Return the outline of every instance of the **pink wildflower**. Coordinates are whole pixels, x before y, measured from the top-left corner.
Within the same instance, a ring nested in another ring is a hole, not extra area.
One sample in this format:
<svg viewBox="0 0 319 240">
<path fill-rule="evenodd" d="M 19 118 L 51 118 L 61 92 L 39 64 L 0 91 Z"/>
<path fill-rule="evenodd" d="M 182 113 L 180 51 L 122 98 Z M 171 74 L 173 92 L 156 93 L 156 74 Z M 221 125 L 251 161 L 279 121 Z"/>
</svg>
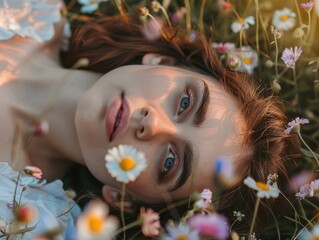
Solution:
<svg viewBox="0 0 319 240">
<path fill-rule="evenodd" d="M 39 122 L 38 123 L 31 127 L 30 132 L 35 136 L 39 137 L 47 135 L 49 131 L 49 125 L 48 121 L 44 120 L 43 120 Z"/>
<path fill-rule="evenodd" d="M 42 178 L 42 174 L 43 174 L 41 169 L 38 168 L 33 166 L 26 166 L 24 169 L 24 171 L 25 173 L 34 177 L 38 179 L 41 179 Z"/>
<path fill-rule="evenodd" d="M 189 222 L 190 226 L 191 226 L 198 231 L 201 235 L 209 237 L 213 237 L 215 239 L 223 240 L 228 238 L 229 234 L 229 225 L 227 220 L 225 216 L 217 214 L 218 213 L 211 213 L 213 214 L 206 215 L 202 215 L 198 214 L 190 218 Z"/>
<path fill-rule="evenodd" d="M 236 70 L 240 64 L 240 61 L 238 57 L 234 55 L 231 55 L 231 56 L 227 58 L 227 63 L 229 67 L 233 70 Z"/>
<path fill-rule="evenodd" d="M 200 197 L 200 199 L 194 203 L 195 207 L 197 207 L 201 209 L 202 211 L 202 213 L 209 212 L 208 208 L 209 210 L 210 205 L 212 202 L 212 193 L 209 189 L 205 189 L 201 192 Z"/>
<path fill-rule="evenodd" d="M 38 212 L 37 208 L 33 205 L 29 204 L 25 204 L 17 209 L 15 213 L 16 219 L 20 222 L 27 224 L 31 223 L 33 221 L 37 218 L 38 214 Z"/>
<path fill-rule="evenodd" d="M 312 171 L 302 171 L 302 172 L 294 176 L 290 179 L 289 189 L 293 192 L 297 192 L 301 187 L 302 186 L 311 181 L 314 179 L 314 172 Z"/>
<path fill-rule="evenodd" d="M 310 197 L 319 196 L 319 179 L 313 181 L 309 184 L 306 184 L 300 188 L 300 189 L 298 193 L 296 193 L 296 196 L 301 199 L 304 199 L 306 197 Z"/>
<path fill-rule="evenodd" d="M 293 69 L 295 68 L 295 64 L 299 58 L 302 52 L 302 49 L 299 47 L 295 46 L 294 48 L 285 48 L 282 54 L 281 58 L 285 63 L 288 68 L 292 68 Z"/>
<path fill-rule="evenodd" d="M 158 18 L 159 19 L 154 20 L 152 19 L 147 21 L 143 28 L 142 29 L 142 33 L 145 38 L 150 41 L 152 41 L 156 40 L 160 38 L 162 33 L 162 28 L 163 24 L 162 20 Z"/>
<path fill-rule="evenodd" d="M 160 218 L 159 214 L 148 208 L 147 211 L 145 208 L 141 208 L 140 210 L 140 214 L 143 222 L 142 228 L 142 232 L 144 236 L 149 237 L 153 237 L 151 238 L 157 237 L 159 236 L 160 222 L 159 220 Z"/>
<path fill-rule="evenodd" d="M 308 1 L 310 2 L 304 2 L 299 5 L 304 9 L 306 10 L 304 11 L 310 12 L 312 9 L 314 5 L 314 2 L 312 1 Z"/>
<path fill-rule="evenodd" d="M 226 0 L 218 0 L 218 2 L 217 2 L 220 9 L 220 10 L 224 11 L 224 12 L 229 10 L 231 8 L 231 4 L 230 3 L 225 1 Z"/>
<path fill-rule="evenodd" d="M 309 119 L 305 118 L 300 118 L 298 117 L 294 119 L 288 123 L 288 127 L 284 130 L 284 133 L 289 134 L 290 134 L 290 133 L 294 128 L 299 131 L 300 125 L 307 124 L 309 123 Z"/>
</svg>

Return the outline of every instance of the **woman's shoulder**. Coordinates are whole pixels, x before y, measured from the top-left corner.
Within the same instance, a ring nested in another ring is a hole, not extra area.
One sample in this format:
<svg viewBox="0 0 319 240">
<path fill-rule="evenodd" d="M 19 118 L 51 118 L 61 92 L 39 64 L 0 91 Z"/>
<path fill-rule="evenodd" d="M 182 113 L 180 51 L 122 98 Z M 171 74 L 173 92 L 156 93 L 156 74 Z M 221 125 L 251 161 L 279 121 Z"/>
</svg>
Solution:
<svg viewBox="0 0 319 240">
<path fill-rule="evenodd" d="M 6 19 L 5 23 L 0 25 L 0 86 L 6 82 L 13 79 L 19 67 L 33 58 L 34 53 L 37 51 L 48 47 L 55 46 L 60 42 L 63 34 L 64 22 L 61 12 L 63 5 L 63 0 L 42 0 L 30 1 L 12 0 L 7 2 L 0 7 L 0 14 Z"/>
</svg>

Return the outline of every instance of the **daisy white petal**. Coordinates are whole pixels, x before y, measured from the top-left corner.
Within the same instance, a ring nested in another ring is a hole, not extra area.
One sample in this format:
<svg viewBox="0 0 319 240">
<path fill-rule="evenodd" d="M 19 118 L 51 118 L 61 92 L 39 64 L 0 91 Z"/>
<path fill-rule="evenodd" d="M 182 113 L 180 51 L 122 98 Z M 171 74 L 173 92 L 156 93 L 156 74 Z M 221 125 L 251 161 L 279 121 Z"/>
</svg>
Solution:
<svg viewBox="0 0 319 240">
<path fill-rule="evenodd" d="M 146 167 L 147 166 L 145 157 L 144 153 L 137 151 L 134 147 L 126 145 L 120 145 L 117 147 L 115 147 L 109 150 L 107 155 L 105 157 L 106 163 L 106 167 L 111 176 L 116 178 L 116 180 L 123 183 L 127 183 L 135 180 Z"/>
<path fill-rule="evenodd" d="M 278 30 L 282 30 L 287 31 L 293 28 L 295 24 L 296 19 L 296 14 L 289 9 L 287 8 L 285 8 L 281 10 L 276 10 L 273 17 L 272 21 L 272 25 L 276 27 Z"/>
<path fill-rule="evenodd" d="M 253 178 L 249 177 L 248 177 L 244 180 L 244 184 L 253 189 L 257 191 L 257 196 L 260 198 L 276 198 L 279 196 L 279 192 L 278 188 L 276 188 L 266 183 L 260 182 L 256 182 Z"/>
</svg>

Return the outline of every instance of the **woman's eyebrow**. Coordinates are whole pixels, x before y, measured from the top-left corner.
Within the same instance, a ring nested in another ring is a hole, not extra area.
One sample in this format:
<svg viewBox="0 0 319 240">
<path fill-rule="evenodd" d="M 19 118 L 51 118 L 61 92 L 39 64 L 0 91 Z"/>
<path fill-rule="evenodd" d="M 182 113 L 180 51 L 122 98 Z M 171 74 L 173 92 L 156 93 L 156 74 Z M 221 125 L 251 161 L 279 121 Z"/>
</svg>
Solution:
<svg viewBox="0 0 319 240">
<path fill-rule="evenodd" d="M 173 186 L 173 187 L 170 188 L 169 191 L 170 192 L 177 190 L 179 188 L 184 185 L 190 175 L 192 171 L 193 152 L 191 145 L 189 142 L 184 142 L 184 157 L 183 162 L 182 171 L 180 175 Z"/>
<path fill-rule="evenodd" d="M 200 104 L 195 114 L 194 115 L 193 124 L 198 127 L 206 118 L 208 108 L 210 100 L 210 96 L 209 89 L 207 84 L 204 80 L 200 79 L 196 81 L 199 83 L 201 83 L 200 89 L 202 89 L 204 90 L 200 92 L 203 92 L 202 97 L 200 101 Z"/>
</svg>

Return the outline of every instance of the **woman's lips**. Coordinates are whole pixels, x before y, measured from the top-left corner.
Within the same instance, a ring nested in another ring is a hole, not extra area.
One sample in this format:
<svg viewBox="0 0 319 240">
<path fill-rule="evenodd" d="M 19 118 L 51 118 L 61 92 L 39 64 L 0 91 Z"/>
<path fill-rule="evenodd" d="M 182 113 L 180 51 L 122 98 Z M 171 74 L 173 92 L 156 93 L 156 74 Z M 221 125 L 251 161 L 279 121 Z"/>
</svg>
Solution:
<svg viewBox="0 0 319 240">
<path fill-rule="evenodd" d="M 106 134 L 109 140 L 110 141 L 111 141 L 124 129 L 127 124 L 129 117 L 130 113 L 128 104 L 124 96 L 123 92 L 117 99 L 115 99 L 109 107 L 106 113 Z"/>
</svg>

